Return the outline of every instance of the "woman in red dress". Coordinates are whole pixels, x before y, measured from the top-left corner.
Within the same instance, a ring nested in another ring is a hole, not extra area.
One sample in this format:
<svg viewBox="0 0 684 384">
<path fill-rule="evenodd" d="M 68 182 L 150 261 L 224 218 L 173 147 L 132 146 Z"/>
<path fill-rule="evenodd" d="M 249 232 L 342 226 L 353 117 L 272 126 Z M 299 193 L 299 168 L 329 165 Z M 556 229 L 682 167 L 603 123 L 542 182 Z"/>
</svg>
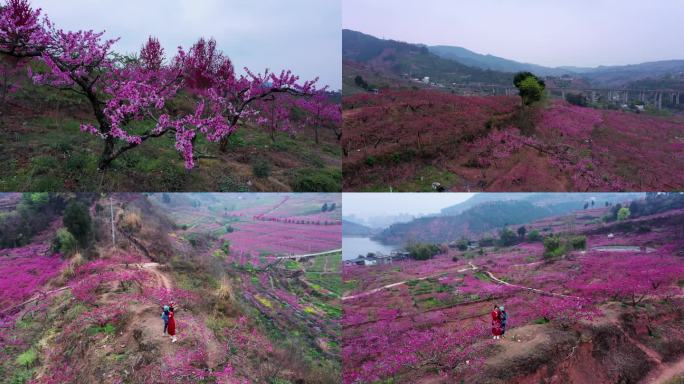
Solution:
<svg viewBox="0 0 684 384">
<path fill-rule="evenodd" d="M 491 312 L 492 322 L 492 329 L 493 339 L 500 339 L 502 332 L 501 319 L 499 309 L 497 306 L 494 306 L 494 310 Z"/>
<path fill-rule="evenodd" d="M 175 324 L 174 307 L 170 305 L 169 312 L 169 317 L 167 329 L 168 334 L 172 337 L 172 342 L 176 342 L 177 340 L 175 335 L 176 333 L 175 328 Z"/>
</svg>

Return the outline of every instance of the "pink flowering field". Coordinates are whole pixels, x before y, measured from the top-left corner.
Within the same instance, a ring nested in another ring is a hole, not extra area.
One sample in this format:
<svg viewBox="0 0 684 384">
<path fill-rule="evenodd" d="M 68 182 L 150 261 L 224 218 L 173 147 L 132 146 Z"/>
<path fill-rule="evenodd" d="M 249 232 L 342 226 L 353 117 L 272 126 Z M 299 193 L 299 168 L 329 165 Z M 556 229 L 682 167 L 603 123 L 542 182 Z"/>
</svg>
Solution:
<svg viewBox="0 0 684 384">
<path fill-rule="evenodd" d="M 322 252 L 341 248 L 341 204 L 339 196 L 319 194 L 298 194 L 294 195 L 262 195 L 258 198 L 230 199 L 215 204 L 196 207 L 180 206 L 168 207 L 171 215 L 180 224 L 186 226 L 187 230 L 179 230 L 175 234 L 178 239 L 193 233 L 203 233 L 210 232 L 219 234 L 219 240 L 229 242 L 231 251 L 227 261 L 243 264 L 261 265 L 265 260 L 280 256 L 297 255 Z M 323 204 L 335 204 L 335 209 L 322 211 Z M 232 232 L 224 230 L 230 225 Z"/>
<path fill-rule="evenodd" d="M 343 101 L 345 135 L 342 142 L 344 153 L 345 190 L 399 190 L 429 190 L 431 182 L 438 181 L 450 190 L 519 191 L 595 191 L 676 190 L 684 187 L 684 141 L 684 124 L 681 116 L 657 116 L 574 106 L 557 100 L 520 113 L 519 98 L 502 96 L 480 97 L 455 96 L 435 91 L 384 90 L 380 95 L 361 94 L 345 97 Z"/>
<path fill-rule="evenodd" d="M 428 261 L 409 261 L 371 267 L 345 266 L 342 274 L 345 287 L 343 325 L 343 382 L 348 383 L 366 383 L 382 380 L 391 380 L 396 383 L 413 382 L 424 377 L 437 377 L 445 381 L 476 380 L 484 373 L 493 352 L 489 319 L 492 304 L 505 306 L 510 316 L 508 326 L 513 333 L 517 327 L 547 323 L 552 326 L 575 327 L 582 323 L 602 319 L 607 304 L 617 302 L 628 308 L 657 300 L 676 303 L 681 300 L 684 271 L 683 211 L 679 209 L 638 218 L 630 222 L 630 228 L 650 227 L 650 231 L 623 230 L 620 223 L 576 225 L 573 232 L 586 236 L 587 249 L 571 252 L 567 257 L 551 262 L 544 261 L 542 243 L 524 243 L 499 249 L 489 248 L 481 255 L 466 257 L 463 253 L 451 250 Z M 561 217 L 531 223 L 530 228 L 550 227 L 551 234 L 568 229 Z M 634 246 L 639 250 L 624 252 L 610 252 L 602 250 L 598 246 Z M 598 216 L 604 209 L 593 209 L 587 216 Z M 506 285 L 492 279 L 488 273 L 512 285 Z"/>
</svg>

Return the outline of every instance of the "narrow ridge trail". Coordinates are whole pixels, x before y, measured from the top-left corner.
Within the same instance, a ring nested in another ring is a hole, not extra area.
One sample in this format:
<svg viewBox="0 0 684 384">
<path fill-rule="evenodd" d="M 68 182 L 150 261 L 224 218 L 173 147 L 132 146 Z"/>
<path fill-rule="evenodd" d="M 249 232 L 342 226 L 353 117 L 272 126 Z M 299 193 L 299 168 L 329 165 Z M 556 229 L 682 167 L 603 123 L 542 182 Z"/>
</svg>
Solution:
<svg viewBox="0 0 684 384">
<path fill-rule="evenodd" d="M 684 377 L 684 355 L 678 360 L 673 362 L 660 364 L 657 368 L 653 369 L 646 377 L 639 382 L 639 384 L 663 384 L 675 378 Z"/>
<path fill-rule="evenodd" d="M 355 295 L 343 296 L 341 300 L 350 300 L 371 295 L 378 292 L 398 286 L 405 284 L 409 281 L 417 280 L 419 281 L 439 277 L 447 273 L 451 272 L 455 272 L 459 273 L 477 269 L 479 268 L 469 262 L 469 268 L 465 268 L 454 271 L 448 271 L 442 272 L 438 274 L 426 276 L 419 278 L 397 282 L 380 287 L 364 292 Z"/>
<path fill-rule="evenodd" d="M 163 333 L 163 322 L 161 318 L 161 304 L 157 305 L 149 302 L 125 303 L 128 310 L 133 314 L 120 335 L 121 347 L 125 350 L 137 344 L 139 349 L 152 348 L 158 348 L 160 357 L 174 354 L 185 338 L 193 337 L 182 325 L 186 311 L 181 306 L 177 312 L 177 332 L 178 342 L 172 343 L 169 335 Z M 155 262 L 130 264 L 134 268 L 144 271 L 153 277 L 151 281 L 153 287 L 172 290 L 174 286 L 169 276 L 160 270 L 160 264 Z M 210 333 L 210 337 L 205 338 L 207 354 L 207 367 L 214 370 L 219 362 L 220 346 L 217 340 Z M 120 305 L 122 304 L 109 301 L 109 305 Z"/>
</svg>

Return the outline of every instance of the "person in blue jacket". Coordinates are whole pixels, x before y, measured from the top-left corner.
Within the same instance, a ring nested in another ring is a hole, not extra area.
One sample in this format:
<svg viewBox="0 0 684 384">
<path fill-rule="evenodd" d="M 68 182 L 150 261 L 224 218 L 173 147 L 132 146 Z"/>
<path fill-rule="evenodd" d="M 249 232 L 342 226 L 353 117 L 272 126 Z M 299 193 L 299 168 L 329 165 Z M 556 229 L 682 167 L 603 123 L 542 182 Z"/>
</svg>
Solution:
<svg viewBox="0 0 684 384">
<path fill-rule="evenodd" d="M 163 332 L 165 334 L 167 333 L 167 329 L 169 320 L 169 306 L 167 305 L 166 304 L 163 308 L 163 312 L 161 316 L 162 319 L 164 323 L 164 327 Z"/>
<path fill-rule="evenodd" d="M 507 325 L 508 315 L 504 308 L 504 306 L 500 306 L 499 308 L 502 332 L 501 336 L 505 338 L 505 334 Z"/>
</svg>

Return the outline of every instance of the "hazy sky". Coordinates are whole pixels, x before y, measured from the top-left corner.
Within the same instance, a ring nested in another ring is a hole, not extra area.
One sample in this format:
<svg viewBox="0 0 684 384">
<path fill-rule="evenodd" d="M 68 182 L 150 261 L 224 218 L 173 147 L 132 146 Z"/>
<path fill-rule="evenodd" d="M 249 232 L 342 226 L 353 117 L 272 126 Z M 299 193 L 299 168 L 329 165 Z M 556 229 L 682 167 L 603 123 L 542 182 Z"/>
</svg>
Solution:
<svg viewBox="0 0 684 384">
<path fill-rule="evenodd" d="M 439 213 L 441 209 L 464 201 L 474 195 L 473 193 L 343 193 L 342 198 L 343 216 L 354 216 L 365 219 L 378 216 L 395 215 L 404 213 L 412 215 L 422 215 L 435 213 Z"/>
<path fill-rule="evenodd" d="M 415 43 L 461 46 L 479 53 L 490 54 L 514 60 L 549 66 L 589 66 L 634 64 L 649 61 L 672 59 L 684 59 L 684 45 L 681 40 L 684 35 L 684 1 L 680 0 L 439 0 L 414 1 L 378 0 L 343 0 L 343 27 L 360 31 L 376 36 Z"/>
<path fill-rule="evenodd" d="M 106 37 L 122 37 L 113 49 L 124 52 L 137 52 L 150 34 L 159 38 L 169 57 L 176 53 L 179 45 L 187 48 L 200 37 L 214 37 L 220 47 L 240 70 L 245 66 L 254 71 L 291 69 L 304 80 L 320 76 L 320 85 L 327 85 L 336 90 L 341 88 L 341 5 L 339 0 L 148 0 L 32 0 L 32 4 L 43 9 L 58 27 L 66 30 L 91 29 L 98 31 L 107 30 Z"/>
</svg>

